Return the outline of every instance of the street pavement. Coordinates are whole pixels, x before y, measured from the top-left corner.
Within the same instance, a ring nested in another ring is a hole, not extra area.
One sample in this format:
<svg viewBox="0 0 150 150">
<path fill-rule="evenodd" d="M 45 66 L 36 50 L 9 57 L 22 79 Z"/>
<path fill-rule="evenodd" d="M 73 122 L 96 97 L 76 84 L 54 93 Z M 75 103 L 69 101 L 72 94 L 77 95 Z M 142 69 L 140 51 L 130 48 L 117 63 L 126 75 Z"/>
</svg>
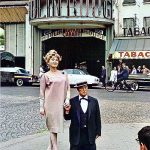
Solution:
<svg viewBox="0 0 150 150">
<path fill-rule="evenodd" d="M 97 150 L 138 150 L 139 145 L 135 140 L 137 137 L 137 133 L 143 126 L 150 125 L 150 112 L 149 114 L 150 102 L 149 98 L 150 96 L 150 92 L 146 91 L 137 91 L 133 93 L 127 93 L 123 91 L 108 92 L 103 89 L 89 89 L 89 94 L 95 97 L 99 100 L 101 110 L 102 122 L 102 136 L 96 140 L 97 146 Z M 39 87 L 2 87 L 1 90 L 0 123 L 0 139 L 1 143 L 0 146 L 0 150 L 46 150 L 48 145 L 49 138 L 49 134 L 45 126 L 45 119 L 39 115 L 39 102 L 38 98 L 39 94 Z M 59 150 L 69 150 L 69 138 L 68 140 L 69 132 L 68 134 L 69 126 L 70 121 L 64 121 L 64 133 L 58 135 Z M 71 96 L 75 96 L 77 94 L 76 89 L 71 89 Z"/>
<path fill-rule="evenodd" d="M 101 137 L 96 140 L 97 150 L 137 150 L 139 149 L 139 145 L 135 140 L 136 136 L 137 138 L 137 133 L 143 126 L 150 125 L 149 123 L 136 123 L 138 124 L 132 123 L 133 124 L 129 123 L 124 124 L 120 123 L 122 124 L 103 124 L 102 135 Z M 18 139 L 15 139 L 2 143 L 0 149 L 3 150 L 46 150 L 48 146 L 49 137 L 49 133 L 46 131 L 44 131 L 44 132 L 33 135 L 29 135 Z M 68 127 L 66 127 L 63 134 L 59 134 L 58 136 L 58 140 L 59 150 L 69 150 Z"/>
</svg>

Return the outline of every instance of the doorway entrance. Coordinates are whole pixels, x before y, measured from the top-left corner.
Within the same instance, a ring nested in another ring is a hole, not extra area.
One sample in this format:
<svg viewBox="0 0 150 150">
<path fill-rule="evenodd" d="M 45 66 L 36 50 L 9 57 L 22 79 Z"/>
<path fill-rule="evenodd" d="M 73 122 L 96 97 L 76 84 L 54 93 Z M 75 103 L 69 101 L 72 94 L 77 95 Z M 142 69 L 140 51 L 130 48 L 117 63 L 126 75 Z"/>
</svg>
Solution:
<svg viewBox="0 0 150 150">
<path fill-rule="evenodd" d="M 62 60 L 59 66 L 59 69 L 65 69 L 74 68 L 76 64 L 79 65 L 84 62 L 86 62 L 87 68 L 87 72 L 88 70 L 89 74 L 99 77 L 102 64 L 103 65 L 105 65 L 105 41 L 92 37 L 54 37 L 52 38 L 47 40 L 42 43 L 43 51 L 43 55 L 44 55 L 51 49 L 56 49 L 61 56 L 62 56 Z"/>
</svg>

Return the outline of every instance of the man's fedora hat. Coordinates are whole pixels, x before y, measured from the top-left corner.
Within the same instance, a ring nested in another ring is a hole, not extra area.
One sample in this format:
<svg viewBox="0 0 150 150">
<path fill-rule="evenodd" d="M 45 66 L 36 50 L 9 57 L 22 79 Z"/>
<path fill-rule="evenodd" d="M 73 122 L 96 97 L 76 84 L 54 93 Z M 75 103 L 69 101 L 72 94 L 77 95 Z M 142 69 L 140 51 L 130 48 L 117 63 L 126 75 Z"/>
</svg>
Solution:
<svg viewBox="0 0 150 150">
<path fill-rule="evenodd" d="M 87 85 L 87 81 L 85 81 L 77 83 L 74 87 L 79 88 L 77 87 L 81 87 Z"/>
</svg>

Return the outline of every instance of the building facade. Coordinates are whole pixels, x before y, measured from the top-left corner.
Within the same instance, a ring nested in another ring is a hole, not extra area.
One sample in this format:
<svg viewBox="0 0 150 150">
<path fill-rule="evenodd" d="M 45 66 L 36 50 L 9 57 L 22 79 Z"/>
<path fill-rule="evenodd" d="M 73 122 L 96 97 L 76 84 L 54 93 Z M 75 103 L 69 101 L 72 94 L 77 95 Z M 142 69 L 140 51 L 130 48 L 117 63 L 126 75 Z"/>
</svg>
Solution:
<svg viewBox="0 0 150 150">
<path fill-rule="evenodd" d="M 15 65 L 18 66 L 25 68 L 26 56 L 26 40 L 28 36 L 27 31 L 26 33 L 27 26 L 29 23 L 27 16 L 28 12 L 28 1 L 1 1 L 0 4 L 0 35 L 1 33 L 0 40 L 0 52 L 9 52 L 15 56 Z M 10 64 L 5 64 L 5 62 L 1 62 L 3 67 L 3 65 L 8 65 Z"/>
<path fill-rule="evenodd" d="M 83 62 L 86 62 L 87 67 L 87 71 L 91 74 L 99 76 L 99 71 L 102 65 L 107 65 L 105 60 L 107 59 L 109 50 L 110 49 L 113 37 L 113 20 L 112 16 L 113 10 L 113 1 L 111 0 L 62 0 L 55 0 L 51 1 L 47 0 L 31 0 L 29 4 L 29 13 L 30 23 L 32 26 L 32 39 L 33 61 L 34 59 L 33 68 L 35 72 L 39 72 L 39 67 L 42 63 L 42 59 L 43 55 L 51 49 L 56 49 L 63 59 L 60 65 L 60 69 L 74 68 L 76 64 L 79 65 Z"/>
<path fill-rule="evenodd" d="M 115 65 L 117 64 L 117 60 L 121 59 L 128 64 L 130 68 L 134 64 L 137 68 L 139 65 L 141 66 L 145 64 L 149 69 L 150 67 L 150 10 L 150 0 L 116 0 L 114 6 L 114 16 L 115 20 L 114 33 L 114 40 L 110 51 L 110 55 L 112 55 L 112 61 Z"/>
<path fill-rule="evenodd" d="M 15 65 L 26 68 L 30 72 L 38 75 L 40 65 L 43 64 L 43 55 L 51 49 L 56 49 L 63 57 L 62 61 L 60 65 L 60 69 L 72 68 L 83 63 L 86 64 L 87 70 L 89 73 L 94 75 L 99 76 L 100 70 L 102 65 L 105 65 L 109 71 L 112 65 L 117 65 L 119 58 L 128 63 L 129 67 L 133 64 L 137 66 L 140 65 L 145 64 L 150 68 L 149 64 L 150 64 L 150 22 L 150 0 L 51 0 L 32 0 L 28 1 L 0 1 L 0 33 L 5 35 L 0 37 L 0 51 L 6 51 L 12 53 L 15 57 Z"/>
<path fill-rule="evenodd" d="M 85 62 L 88 72 L 99 77 L 101 66 L 104 65 L 109 67 L 109 62 L 107 65 L 107 60 L 113 37 L 113 1 L 111 0 L 51 0 L 31 0 L 29 1 L 1 1 L 0 4 L 1 19 L 0 20 L 1 29 L 3 29 L 5 33 L 5 42 L 3 42 L 3 49 L 0 51 L 6 51 L 12 53 L 15 57 L 15 65 L 26 68 L 29 71 L 34 74 L 39 74 L 39 68 L 43 63 L 43 56 L 51 49 L 55 49 L 59 52 L 63 59 L 60 65 L 60 69 L 72 68 Z"/>
</svg>

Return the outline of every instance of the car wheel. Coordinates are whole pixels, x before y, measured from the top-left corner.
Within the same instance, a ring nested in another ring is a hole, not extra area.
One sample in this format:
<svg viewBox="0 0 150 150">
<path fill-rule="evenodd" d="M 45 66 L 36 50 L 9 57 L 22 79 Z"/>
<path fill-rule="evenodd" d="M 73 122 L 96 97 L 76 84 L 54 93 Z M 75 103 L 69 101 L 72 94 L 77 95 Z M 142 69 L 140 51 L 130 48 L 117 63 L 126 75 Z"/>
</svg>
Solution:
<svg viewBox="0 0 150 150">
<path fill-rule="evenodd" d="M 138 83 L 135 82 L 131 84 L 131 90 L 136 91 L 137 91 L 139 87 Z"/>
<path fill-rule="evenodd" d="M 17 79 L 16 82 L 17 87 L 18 86 L 22 86 L 23 84 L 23 80 L 21 79 Z"/>
</svg>

